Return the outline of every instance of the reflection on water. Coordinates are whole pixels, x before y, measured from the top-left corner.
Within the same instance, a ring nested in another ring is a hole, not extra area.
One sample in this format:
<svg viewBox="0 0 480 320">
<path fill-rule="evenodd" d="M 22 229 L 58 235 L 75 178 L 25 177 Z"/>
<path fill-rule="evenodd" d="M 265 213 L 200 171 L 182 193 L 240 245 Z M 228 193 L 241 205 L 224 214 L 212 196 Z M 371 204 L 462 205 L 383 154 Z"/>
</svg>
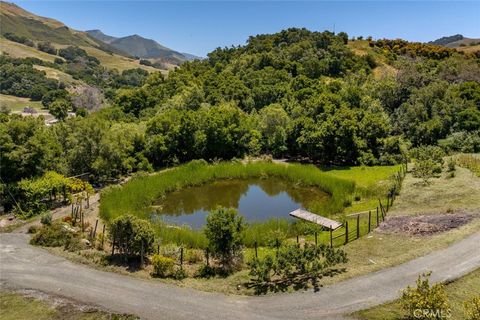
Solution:
<svg viewBox="0 0 480 320">
<path fill-rule="evenodd" d="M 201 228 L 205 223 L 205 218 L 209 211 L 218 206 L 236 208 L 245 218 L 247 222 L 267 220 L 274 218 L 290 218 L 288 213 L 300 207 L 307 207 L 311 201 L 328 201 L 328 194 L 316 188 L 310 187 L 296 186 L 289 182 L 278 178 L 267 178 L 269 179 L 223 180 L 216 181 L 200 186 L 187 188 L 167 194 L 163 199 L 159 199 L 154 205 L 156 213 L 153 218 L 163 220 L 167 222 L 181 225 L 186 224 L 195 229 Z"/>
</svg>

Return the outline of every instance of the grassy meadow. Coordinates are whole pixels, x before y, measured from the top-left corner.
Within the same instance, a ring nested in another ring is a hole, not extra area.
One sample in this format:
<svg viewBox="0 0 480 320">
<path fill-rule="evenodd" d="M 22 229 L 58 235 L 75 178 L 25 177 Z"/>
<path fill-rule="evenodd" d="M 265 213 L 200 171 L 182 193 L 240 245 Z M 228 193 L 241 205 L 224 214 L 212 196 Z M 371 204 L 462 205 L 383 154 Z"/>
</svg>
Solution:
<svg viewBox="0 0 480 320">
<path fill-rule="evenodd" d="M 32 101 L 28 98 L 25 98 L 8 95 L 2 94 L 0 94 L 0 106 L 4 106 L 8 108 L 13 112 L 19 112 L 23 111 L 23 108 L 27 106 L 31 107 L 38 110 L 44 109 L 40 101 Z"/>
</svg>

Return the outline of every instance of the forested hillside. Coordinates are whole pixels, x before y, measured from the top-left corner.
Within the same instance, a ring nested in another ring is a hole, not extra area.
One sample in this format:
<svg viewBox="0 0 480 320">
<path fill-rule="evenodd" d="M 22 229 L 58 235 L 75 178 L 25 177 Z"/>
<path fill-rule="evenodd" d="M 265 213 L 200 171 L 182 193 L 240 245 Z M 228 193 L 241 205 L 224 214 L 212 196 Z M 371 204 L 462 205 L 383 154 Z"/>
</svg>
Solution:
<svg viewBox="0 0 480 320">
<path fill-rule="evenodd" d="M 112 76 L 94 59 L 74 48 L 63 51 L 58 62 L 62 69 L 78 71 L 78 77 L 98 88 L 110 106 L 95 112 L 79 112 L 76 118 L 66 119 L 51 127 L 45 127 L 42 120 L 3 113 L 0 117 L 0 160 L 3 189 L 15 193 L 16 183 L 22 179 L 40 176 L 50 169 L 68 175 L 88 173 L 93 182 L 106 181 L 140 170 L 150 170 L 199 158 L 210 160 L 270 154 L 276 157 L 300 158 L 326 165 L 362 165 L 393 164 L 402 160 L 408 148 L 424 145 L 441 145 L 445 150 L 480 151 L 480 70 L 479 53 L 460 53 L 453 49 L 396 40 L 349 40 L 346 33 L 314 32 L 303 29 L 288 29 L 275 34 L 251 36 L 244 46 L 217 49 L 209 54 L 207 59 L 185 63 L 165 77 L 159 72 L 148 75 L 138 71 Z M 1 60 L 0 76 L 2 93 L 32 97 L 23 78 L 38 86 L 56 90 L 59 96 L 41 96 L 48 103 L 56 103 L 58 97 L 66 103 L 74 103 L 74 98 L 56 83 L 46 80 L 25 61 L 3 56 Z M 391 70 L 378 76 L 377 69 Z M 366 48 L 358 52 L 353 47 Z"/>
</svg>

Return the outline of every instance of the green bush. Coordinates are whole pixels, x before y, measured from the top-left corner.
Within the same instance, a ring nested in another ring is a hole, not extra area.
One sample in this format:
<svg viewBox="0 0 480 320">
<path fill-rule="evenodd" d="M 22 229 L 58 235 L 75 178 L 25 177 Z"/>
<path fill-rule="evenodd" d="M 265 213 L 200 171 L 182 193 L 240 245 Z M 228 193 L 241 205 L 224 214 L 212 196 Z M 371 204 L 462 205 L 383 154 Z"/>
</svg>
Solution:
<svg viewBox="0 0 480 320">
<path fill-rule="evenodd" d="M 33 225 L 29 227 L 27 231 L 27 233 L 31 234 L 35 234 L 38 230 L 38 227 L 35 225 Z"/>
<path fill-rule="evenodd" d="M 218 258 L 225 271 L 231 270 L 239 261 L 236 259 L 240 257 L 243 244 L 244 231 L 246 226 L 243 220 L 243 217 L 239 215 L 236 209 L 230 208 L 228 209 L 219 207 L 209 213 L 205 230 L 206 236 L 209 242 L 209 247 L 214 257 Z"/>
<path fill-rule="evenodd" d="M 111 242 L 114 243 L 121 253 L 125 255 L 140 255 L 143 247 L 144 254 L 148 254 L 153 251 L 154 233 L 149 222 L 145 220 L 143 220 L 131 215 L 125 215 L 119 217 L 112 221 L 112 222 L 109 226 Z"/>
<path fill-rule="evenodd" d="M 480 319 L 480 295 L 476 295 L 478 296 L 472 298 L 472 299 L 467 301 L 464 303 L 465 313 L 465 320 L 476 320 Z"/>
<path fill-rule="evenodd" d="M 43 214 L 41 218 L 41 224 L 44 225 L 51 225 L 52 221 L 52 214 L 49 212 L 47 212 Z"/>
<path fill-rule="evenodd" d="M 163 255 L 154 254 L 151 260 L 154 270 L 152 274 L 153 276 L 160 277 L 166 277 L 173 274 L 175 262 L 175 260 L 171 258 L 162 256 Z"/>
<path fill-rule="evenodd" d="M 33 237 L 30 242 L 31 244 L 49 247 L 57 247 L 64 246 L 67 242 L 71 241 L 71 238 L 76 237 L 71 232 L 67 231 L 61 223 L 54 223 L 51 225 L 44 225 Z"/>
<path fill-rule="evenodd" d="M 426 273 L 419 276 L 416 282 L 416 288 L 408 286 L 402 293 L 401 302 L 402 307 L 407 311 L 411 318 L 420 319 L 440 319 L 451 312 L 445 291 L 444 285 L 438 283 L 430 286 L 429 279 L 431 273 Z"/>
</svg>

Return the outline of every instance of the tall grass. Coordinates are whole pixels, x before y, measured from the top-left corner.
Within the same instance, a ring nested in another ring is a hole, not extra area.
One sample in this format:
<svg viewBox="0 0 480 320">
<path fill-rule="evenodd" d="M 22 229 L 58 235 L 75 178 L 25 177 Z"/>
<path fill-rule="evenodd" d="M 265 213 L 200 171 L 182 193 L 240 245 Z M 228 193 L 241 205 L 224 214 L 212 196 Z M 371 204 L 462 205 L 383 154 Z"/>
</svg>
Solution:
<svg viewBox="0 0 480 320">
<path fill-rule="evenodd" d="M 191 162 L 173 169 L 164 171 L 153 175 L 141 176 L 133 178 L 125 185 L 112 187 L 101 192 L 100 214 L 103 219 L 108 221 L 124 214 L 133 214 L 145 219 L 150 219 L 152 211 L 151 206 L 153 202 L 168 193 L 185 187 L 196 186 L 219 179 L 237 179 L 277 177 L 288 180 L 293 184 L 318 187 L 330 195 L 327 201 L 322 200 L 317 202 L 313 201 L 308 209 L 319 214 L 327 215 L 342 212 L 345 205 L 355 190 L 354 182 L 324 173 L 316 167 L 312 165 L 289 164 L 289 165 L 264 162 L 252 162 L 248 163 L 232 162 L 224 162 L 216 164 L 209 164 L 201 160 Z M 267 245 L 270 240 L 280 234 L 289 237 L 308 227 L 306 223 L 296 223 L 292 224 L 285 220 L 275 220 L 249 224 L 245 236 L 245 244 L 252 247 L 256 241 L 260 245 Z M 158 237 L 162 243 L 174 243 L 189 247 L 202 248 L 206 247 L 206 238 L 201 230 L 192 230 L 187 226 L 178 227 L 159 222 L 154 225 Z"/>
<path fill-rule="evenodd" d="M 323 172 L 314 166 L 310 165 L 291 164 L 287 165 L 264 162 L 241 163 L 237 162 L 224 162 L 217 164 L 208 164 L 201 160 L 191 162 L 173 169 L 147 176 L 143 176 L 134 178 L 124 185 L 110 188 L 103 191 L 101 196 L 100 213 L 101 217 L 107 221 L 124 214 L 133 214 L 145 218 L 149 218 L 151 211 L 150 207 L 154 201 L 167 193 L 187 187 L 199 185 L 219 179 L 242 179 L 262 177 L 277 177 L 285 179 L 294 184 L 318 187 L 330 195 L 329 200 L 317 204 L 313 203 L 311 210 L 318 213 L 329 214 L 340 212 L 343 210 L 346 200 L 355 190 L 355 183 Z"/>
</svg>

